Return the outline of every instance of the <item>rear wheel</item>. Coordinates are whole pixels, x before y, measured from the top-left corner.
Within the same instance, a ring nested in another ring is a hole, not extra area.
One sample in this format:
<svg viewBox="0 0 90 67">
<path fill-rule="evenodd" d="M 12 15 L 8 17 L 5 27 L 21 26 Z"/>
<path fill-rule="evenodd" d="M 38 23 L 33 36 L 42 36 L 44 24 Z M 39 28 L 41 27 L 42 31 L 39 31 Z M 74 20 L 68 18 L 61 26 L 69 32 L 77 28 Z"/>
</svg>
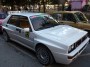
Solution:
<svg viewBox="0 0 90 67">
<path fill-rule="evenodd" d="M 5 32 L 7 31 L 3 31 L 3 36 L 4 40 L 8 42 L 9 40 L 10 42 L 10 39 L 7 33 Z"/>
<path fill-rule="evenodd" d="M 54 59 L 50 51 L 47 47 L 41 46 L 36 49 L 36 54 L 38 59 L 41 64 L 46 65 L 52 64 L 54 61 Z"/>
</svg>

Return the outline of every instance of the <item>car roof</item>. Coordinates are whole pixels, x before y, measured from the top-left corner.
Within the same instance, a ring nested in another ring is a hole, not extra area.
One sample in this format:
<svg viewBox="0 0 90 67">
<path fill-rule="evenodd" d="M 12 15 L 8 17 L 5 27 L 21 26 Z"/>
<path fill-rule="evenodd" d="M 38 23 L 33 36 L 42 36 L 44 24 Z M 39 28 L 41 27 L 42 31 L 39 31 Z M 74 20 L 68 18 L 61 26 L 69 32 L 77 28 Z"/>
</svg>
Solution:
<svg viewBox="0 0 90 67">
<path fill-rule="evenodd" d="M 9 15 L 18 15 L 30 17 L 30 16 L 41 15 L 45 13 L 39 13 L 27 12 L 21 12 L 19 13 L 12 13 Z"/>
</svg>

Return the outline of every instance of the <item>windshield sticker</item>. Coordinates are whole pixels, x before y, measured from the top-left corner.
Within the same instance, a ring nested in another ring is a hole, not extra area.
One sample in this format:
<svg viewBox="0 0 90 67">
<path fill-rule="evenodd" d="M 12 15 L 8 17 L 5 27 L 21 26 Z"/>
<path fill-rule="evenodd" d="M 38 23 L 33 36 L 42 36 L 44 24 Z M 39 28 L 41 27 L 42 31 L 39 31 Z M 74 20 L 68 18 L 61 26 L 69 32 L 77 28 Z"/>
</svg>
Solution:
<svg viewBox="0 0 90 67">
<path fill-rule="evenodd" d="M 31 16 L 30 18 L 32 19 L 38 17 L 36 16 Z"/>
<path fill-rule="evenodd" d="M 41 15 L 36 15 L 38 16 L 30 16 L 31 19 L 33 19 L 37 17 L 45 17 Z"/>
</svg>

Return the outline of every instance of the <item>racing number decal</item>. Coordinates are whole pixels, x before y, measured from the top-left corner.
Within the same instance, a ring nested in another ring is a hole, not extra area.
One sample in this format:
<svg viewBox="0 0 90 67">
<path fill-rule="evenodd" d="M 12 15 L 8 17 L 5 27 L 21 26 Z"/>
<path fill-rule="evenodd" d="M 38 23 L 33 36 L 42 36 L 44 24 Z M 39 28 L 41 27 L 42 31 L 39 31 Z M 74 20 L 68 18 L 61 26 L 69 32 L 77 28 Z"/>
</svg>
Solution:
<svg viewBox="0 0 90 67">
<path fill-rule="evenodd" d="M 31 34 L 29 32 L 25 32 L 25 37 L 28 38 L 29 38 L 29 34 Z"/>
</svg>

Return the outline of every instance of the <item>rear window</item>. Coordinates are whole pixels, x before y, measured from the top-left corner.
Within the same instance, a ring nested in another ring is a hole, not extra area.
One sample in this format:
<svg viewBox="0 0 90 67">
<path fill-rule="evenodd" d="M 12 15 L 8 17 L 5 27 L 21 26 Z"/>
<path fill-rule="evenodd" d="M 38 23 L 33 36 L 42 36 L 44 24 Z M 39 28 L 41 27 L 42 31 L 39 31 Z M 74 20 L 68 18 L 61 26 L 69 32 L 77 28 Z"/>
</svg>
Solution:
<svg viewBox="0 0 90 67">
<path fill-rule="evenodd" d="M 78 12 L 76 13 L 75 14 L 79 20 L 80 21 L 87 21 L 83 14 Z"/>
</svg>

